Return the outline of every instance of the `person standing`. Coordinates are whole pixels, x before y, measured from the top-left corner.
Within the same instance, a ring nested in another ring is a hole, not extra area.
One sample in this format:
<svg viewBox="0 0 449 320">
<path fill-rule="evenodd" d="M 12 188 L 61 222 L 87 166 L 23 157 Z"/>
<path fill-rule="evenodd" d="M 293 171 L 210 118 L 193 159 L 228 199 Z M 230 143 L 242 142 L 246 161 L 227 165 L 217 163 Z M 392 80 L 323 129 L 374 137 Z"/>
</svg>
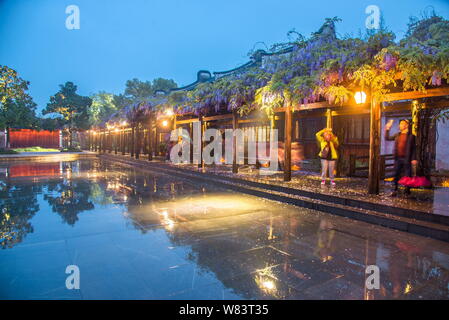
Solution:
<svg viewBox="0 0 449 320">
<path fill-rule="evenodd" d="M 325 185 L 327 172 L 328 170 L 331 185 L 335 186 L 334 176 L 335 164 L 338 158 L 337 149 L 339 145 L 338 139 L 332 132 L 332 128 L 326 128 L 316 133 L 316 138 L 320 148 L 319 156 L 321 160 L 322 171 L 321 172 L 321 185 Z"/>
<path fill-rule="evenodd" d="M 384 138 L 388 141 L 394 141 L 394 183 L 395 187 L 392 196 L 396 196 L 398 189 L 398 182 L 401 177 L 402 171 L 404 171 L 405 175 L 410 177 L 412 172 L 411 167 L 412 165 L 416 166 L 418 162 L 416 155 L 416 139 L 410 129 L 410 121 L 406 119 L 402 119 L 399 123 L 399 132 L 393 135 L 390 135 L 390 131 L 394 120 L 390 120 L 385 126 L 386 133 Z M 405 192 L 409 193 L 408 187 Z"/>
</svg>

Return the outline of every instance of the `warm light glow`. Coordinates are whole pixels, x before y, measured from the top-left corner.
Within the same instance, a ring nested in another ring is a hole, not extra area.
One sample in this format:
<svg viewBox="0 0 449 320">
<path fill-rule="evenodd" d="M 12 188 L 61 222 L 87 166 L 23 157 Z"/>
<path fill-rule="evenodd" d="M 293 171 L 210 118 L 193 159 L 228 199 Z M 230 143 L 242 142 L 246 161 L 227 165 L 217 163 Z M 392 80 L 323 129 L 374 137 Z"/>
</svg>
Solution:
<svg viewBox="0 0 449 320">
<path fill-rule="evenodd" d="M 262 284 L 263 288 L 267 289 L 268 290 L 273 290 L 275 287 L 275 285 L 273 281 L 263 281 Z"/>
<path fill-rule="evenodd" d="M 174 114 L 173 110 L 171 109 L 166 109 L 165 114 L 168 116 L 173 116 Z"/>
<path fill-rule="evenodd" d="M 118 132 L 119 132 L 119 129 L 118 128 L 114 128 L 116 129 L 113 131 Z"/>
<path fill-rule="evenodd" d="M 121 124 L 121 126 L 127 126 L 127 122 L 126 121 L 122 121 Z"/>
<path fill-rule="evenodd" d="M 255 279 L 255 281 L 259 288 L 265 293 L 275 297 L 278 296 L 276 281 L 277 280 L 272 271 L 271 268 L 267 267 L 267 268 L 259 270 L 257 272 Z"/>
<path fill-rule="evenodd" d="M 95 131 L 93 131 L 93 135 L 96 135 L 98 133 Z"/>
<path fill-rule="evenodd" d="M 366 101 L 366 93 L 362 91 L 359 91 L 355 93 L 354 97 L 357 104 L 364 104 Z"/>
<path fill-rule="evenodd" d="M 175 222 L 174 220 L 170 219 L 170 218 L 169 214 L 167 210 L 163 209 L 159 214 L 161 215 L 162 219 L 162 225 L 164 225 L 168 230 L 172 230 L 174 228 Z"/>
<path fill-rule="evenodd" d="M 163 120 L 162 122 L 162 126 L 165 127 L 168 125 L 168 121 L 167 120 Z"/>
</svg>

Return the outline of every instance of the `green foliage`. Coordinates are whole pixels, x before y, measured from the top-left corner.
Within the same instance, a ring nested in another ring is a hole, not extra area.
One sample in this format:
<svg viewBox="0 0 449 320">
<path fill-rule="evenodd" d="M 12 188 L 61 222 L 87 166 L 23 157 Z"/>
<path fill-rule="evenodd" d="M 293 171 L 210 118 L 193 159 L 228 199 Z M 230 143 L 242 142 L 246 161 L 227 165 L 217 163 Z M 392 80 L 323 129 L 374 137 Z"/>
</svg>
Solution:
<svg viewBox="0 0 449 320">
<path fill-rule="evenodd" d="M 141 81 L 135 77 L 134 79 L 126 81 L 126 85 L 124 95 L 132 103 L 138 103 L 144 101 L 146 101 L 156 94 L 159 91 L 163 91 L 167 93 L 172 89 L 177 87 L 177 84 L 171 79 L 157 78 L 152 81 Z"/>
<path fill-rule="evenodd" d="M 354 79 L 362 86 L 371 87 L 374 95 L 381 99 L 384 94 L 388 92 L 391 86 L 396 86 L 399 80 L 404 91 L 412 90 L 417 91 L 424 91 L 430 85 L 441 85 L 441 79 L 449 79 L 449 21 L 434 15 L 430 17 L 420 20 L 413 20 L 409 25 L 409 29 L 406 37 L 397 44 L 391 44 L 387 47 L 382 49 L 374 58 L 372 62 L 363 65 L 354 73 Z"/>
<path fill-rule="evenodd" d="M 52 113 L 55 113 L 61 116 L 61 120 L 63 124 L 69 131 L 69 144 L 72 145 L 72 132 L 75 130 L 85 130 L 89 128 L 89 115 L 88 111 L 93 101 L 88 97 L 83 96 L 76 94 L 77 86 L 70 82 L 66 82 L 64 85 L 60 85 L 60 90 L 54 95 L 50 97 L 50 101 L 42 112 L 44 115 Z"/>
<path fill-rule="evenodd" d="M 0 65 L 0 105 L 4 105 L 9 100 L 20 100 L 26 96 L 26 92 L 28 89 L 29 82 L 26 81 L 19 77 L 17 72 L 13 69 L 9 68 L 8 66 L 4 66 Z"/>
<path fill-rule="evenodd" d="M 35 113 L 36 105 L 31 97 L 27 92 L 29 83 L 18 76 L 17 72 L 9 67 L 0 65 L 0 128 L 4 129 L 5 128 L 15 127 L 22 128 L 32 128 L 37 126 L 38 122 Z"/>
<path fill-rule="evenodd" d="M 92 102 L 88 109 L 89 118 L 89 122 L 91 126 L 96 126 L 111 116 L 111 115 L 119 110 L 117 106 L 114 103 L 114 95 L 103 91 L 100 91 L 90 97 Z"/>
<path fill-rule="evenodd" d="M 177 85 L 175 81 L 171 79 L 157 78 L 153 80 L 152 85 L 153 95 L 158 91 L 163 91 L 167 93 L 172 89 L 177 88 Z"/>
<path fill-rule="evenodd" d="M 59 149 L 49 148 L 43 148 L 39 146 L 35 146 L 33 147 L 20 148 L 16 148 L 13 150 L 19 153 L 24 152 L 57 152 L 61 151 Z"/>
<path fill-rule="evenodd" d="M 17 154 L 20 152 L 14 151 L 16 150 L 8 149 L 0 148 L 0 154 Z"/>
<path fill-rule="evenodd" d="M 131 99 L 130 99 L 123 94 L 118 94 L 120 95 L 114 95 L 113 98 L 113 103 L 118 110 L 120 110 L 132 103 Z"/>
<path fill-rule="evenodd" d="M 143 101 L 153 95 L 153 90 L 152 85 L 150 81 L 144 81 L 146 82 L 141 81 L 136 78 L 134 78 L 134 79 L 126 81 L 126 85 L 124 94 L 127 97 L 133 102 L 138 102 Z"/>
<path fill-rule="evenodd" d="M 82 152 L 81 148 L 78 146 L 74 146 L 70 147 L 71 146 L 64 148 L 63 148 L 60 150 L 57 151 L 64 152 Z"/>
<path fill-rule="evenodd" d="M 58 130 L 62 129 L 64 125 L 64 120 L 58 117 L 54 117 L 56 118 L 38 118 L 38 127 L 43 130 L 47 130 L 51 131 Z"/>
</svg>

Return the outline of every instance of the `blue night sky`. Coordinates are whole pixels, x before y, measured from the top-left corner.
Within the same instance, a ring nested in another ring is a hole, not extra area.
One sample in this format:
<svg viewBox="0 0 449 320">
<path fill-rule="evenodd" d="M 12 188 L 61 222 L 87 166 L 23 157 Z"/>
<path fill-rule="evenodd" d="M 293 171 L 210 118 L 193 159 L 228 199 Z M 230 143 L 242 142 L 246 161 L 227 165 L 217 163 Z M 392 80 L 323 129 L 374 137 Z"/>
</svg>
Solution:
<svg viewBox="0 0 449 320">
<path fill-rule="evenodd" d="M 208 0 L 69 0 L 0 0 L 0 64 L 15 68 L 21 77 L 31 82 L 30 92 L 41 110 L 46 104 L 50 96 L 58 90 L 58 85 L 70 80 L 78 85 L 80 94 L 88 95 L 101 90 L 118 94 L 122 92 L 127 79 L 151 80 L 157 77 L 173 78 L 180 86 L 193 82 L 199 69 L 221 71 L 233 68 L 248 61 L 247 53 L 257 42 L 262 41 L 269 45 L 288 40 L 286 34 L 292 28 L 306 36 L 318 29 L 326 17 L 339 16 L 343 21 L 337 25 L 340 36 L 350 33 L 355 35 L 364 30 L 366 16 L 365 9 L 368 5 L 376 5 L 380 8 L 387 26 L 399 37 L 403 37 L 410 16 L 418 16 L 430 6 L 441 16 L 449 19 L 449 1 L 441 0 L 377 0 L 373 1 L 297 0 L 228 0 L 224 1 Z M 69 30 L 65 28 L 66 7 L 73 4 L 80 8 L 80 30 Z M 265 48 L 259 44 L 256 48 Z"/>
</svg>

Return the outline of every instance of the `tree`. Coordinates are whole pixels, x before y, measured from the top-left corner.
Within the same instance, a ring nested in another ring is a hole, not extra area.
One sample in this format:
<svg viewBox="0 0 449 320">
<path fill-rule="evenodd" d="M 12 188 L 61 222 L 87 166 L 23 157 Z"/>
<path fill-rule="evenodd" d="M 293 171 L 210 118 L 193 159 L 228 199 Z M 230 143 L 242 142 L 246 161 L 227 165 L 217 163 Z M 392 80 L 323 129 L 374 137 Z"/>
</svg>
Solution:
<svg viewBox="0 0 449 320">
<path fill-rule="evenodd" d="M 6 128 L 7 132 L 7 148 L 9 148 L 9 131 L 11 127 L 32 127 L 37 124 L 37 120 L 35 114 L 36 105 L 30 95 L 27 93 L 29 82 L 20 78 L 15 70 L 8 67 L 0 65 L 0 128 Z"/>
<path fill-rule="evenodd" d="M 161 90 L 166 92 L 167 93 L 172 89 L 177 88 L 177 85 L 175 81 L 171 79 L 157 78 L 158 79 L 154 79 L 152 83 L 153 94 L 157 93 L 156 92 Z"/>
<path fill-rule="evenodd" d="M 105 120 L 115 112 L 118 110 L 118 109 L 114 102 L 114 96 L 115 95 L 101 91 L 91 96 L 92 102 L 90 106 L 88 111 L 89 115 L 89 121 L 90 125 L 96 125 L 100 124 L 104 120 Z"/>
<path fill-rule="evenodd" d="M 126 86 L 124 96 L 133 103 L 137 103 L 141 102 L 146 101 L 151 97 L 155 95 L 157 91 L 164 91 L 168 93 L 170 90 L 177 87 L 177 85 L 175 81 L 171 79 L 157 78 L 152 81 L 141 81 L 136 78 L 126 81 Z"/>
<path fill-rule="evenodd" d="M 123 94 L 118 94 L 120 95 L 114 95 L 113 98 L 113 103 L 117 109 L 118 110 L 120 110 L 129 105 L 133 102 L 127 97 Z"/>
<path fill-rule="evenodd" d="M 64 124 L 63 123 L 63 119 L 60 118 L 60 117 L 57 117 L 53 118 L 38 118 L 39 124 L 39 128 L 45 130 L 53 131 L 62 129 Z"/>
<path fill-rule="evenodd" d="M 63 123 L 68 131 L 69 137 L 69 147 L 72 147 L 73 142 L 72 137 L 74 131 L 79 130 L 85 130 L 89 128 L 89 115 L 88 111 L 93 101 L 88 97 L 83 96 L 76 94 L 77 86 L 71 82 L 67 82 L 63 85 L 60 85 L 60 90 L 54 95 L 50 97 L 50 101 L 42 112 L 45 115 L 51 113 L 56 113 L 62 116 Z"/>
<path fill-rule="evenodd" d="M 9 100 L 5 105 L 0 115 L 0 125 L 5 128 L 12 128 L 16 127 L 25 128 L 35 128 L 39 126 L 39 121 L 35 114 L 36 106 L 31 97 L 25 94 L 24 98 L 17 100 Z"/>
<path fill-rule="evenodd" d="M 153 95 L 153 90 L 152 85 L 150 81 L 144 81 L 146 82 L 141 81 L 136 78 L 127 81 L 126 84 L 125 92 L 125 96 L 132 100 L 135 104 L 136 103 L 143 101 L 147 99 Z"/>
<path fill-rule="evenodd" d="M 11 248 L 23 241 L 27 234 L 33 232 L 33 227 L 30 221 L 39 210 L 39 202 L 36 195 L 42 192 L 42 185 L 32 184 L 12 184 L 8 181 L 5 183 L 0 183 L 0 197 L 2 200 L 2 208 L 0 211 L 0 250 L 2 249 Z"/>
</svg>

